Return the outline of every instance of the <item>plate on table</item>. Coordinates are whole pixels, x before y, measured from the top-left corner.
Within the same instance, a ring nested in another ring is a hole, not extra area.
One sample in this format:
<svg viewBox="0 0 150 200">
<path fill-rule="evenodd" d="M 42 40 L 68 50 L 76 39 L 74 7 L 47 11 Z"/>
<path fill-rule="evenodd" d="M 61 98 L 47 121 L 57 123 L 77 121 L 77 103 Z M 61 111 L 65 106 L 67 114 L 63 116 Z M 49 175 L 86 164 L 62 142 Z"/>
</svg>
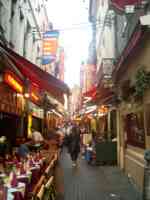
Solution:
<svg viewBox="0 0 150 200">
<path fill-rule="evenodd" d="M 0 173 L 0 177 L 3 178 L 7 175 L 4 173 Z"/>
</svg>

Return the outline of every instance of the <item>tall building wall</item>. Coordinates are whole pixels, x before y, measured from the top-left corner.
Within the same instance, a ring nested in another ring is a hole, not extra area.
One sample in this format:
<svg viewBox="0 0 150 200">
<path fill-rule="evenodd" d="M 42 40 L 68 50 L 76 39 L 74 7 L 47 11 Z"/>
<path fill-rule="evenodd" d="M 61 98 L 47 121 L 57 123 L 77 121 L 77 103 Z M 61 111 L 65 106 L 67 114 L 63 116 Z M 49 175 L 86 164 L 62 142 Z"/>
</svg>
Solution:
<svg viewBox="0 0 150 200">
<path fill-rule="evenodd" d="M 42 33 L 42 28 L 47 26 L 48 22 L 48 19 L 44 2 L 44 0 L 25 0 L 27 1 L 21 0 L 0 0 L 0 25 L 1 29 L 0 30 L 1 40 L 3 41 L 16 52 L 25 57 L 31 61 L 39 66 L 41 66 L 42 44 L 42 36 L 41 31 Z M 42 24 L 45 23 L 45 25 Z"/>
</svg>

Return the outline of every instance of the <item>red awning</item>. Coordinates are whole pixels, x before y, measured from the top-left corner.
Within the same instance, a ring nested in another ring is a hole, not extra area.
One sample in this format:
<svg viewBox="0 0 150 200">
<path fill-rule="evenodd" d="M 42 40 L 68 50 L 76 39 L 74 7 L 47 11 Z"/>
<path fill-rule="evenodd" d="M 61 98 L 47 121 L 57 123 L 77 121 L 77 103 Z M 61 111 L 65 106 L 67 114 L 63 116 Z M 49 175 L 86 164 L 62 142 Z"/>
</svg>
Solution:
<svg viewBox="0 0 150 200">
<path fill-rule="evenodd" d="M 83 94 L 84 97 L 94 97 L 95 96 L 97 91 L 97 87 L 95 86 L 93 87 L 88 91 L 84 93 Z"/>
<path fill-rule="evenodd" d="M 120 10 L 124 10 L 125 6 L 130 5 L 136 5 L 141 3 L 143 1 L 141 0 L 111 0 L 113 6 Z"/>
<path fill-rule="evenodd" d="M 0 45 L 3 50 L 11 60 L 17 67 L 21 73 L 33 83 L 37 85 L 39 88 L 49 92 L 52 96 L 63 103 L 64 101 L 63 95 L 65 94 L 69 95 L 70 92 L 68 86 L 63 82 L 56 78 L 50 74 L 44 71 L 37 66 L 26 59 L 13 51 L 10 49 L 0 44 Z"/>
</svg>

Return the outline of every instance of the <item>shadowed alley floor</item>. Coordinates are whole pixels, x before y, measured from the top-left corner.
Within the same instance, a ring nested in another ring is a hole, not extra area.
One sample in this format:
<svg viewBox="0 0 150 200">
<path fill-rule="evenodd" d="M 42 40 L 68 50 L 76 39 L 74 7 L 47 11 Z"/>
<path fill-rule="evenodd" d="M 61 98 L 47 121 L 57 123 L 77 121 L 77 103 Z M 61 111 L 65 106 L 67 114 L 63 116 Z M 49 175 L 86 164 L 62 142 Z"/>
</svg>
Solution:
<svg viewBox="0 0 150 200">
<path fill-rule="evenodd" d="M 137 192 L 134 187 L 130 182 L 128 178 L 116 167 L 112 166 L 92 166 L 88 165 L 84 159 L 80 158 L 79 161 L 78 167 L 72 167 L 72 162 L 71 162 L 69 154 L 64 150 L 62 154 L 56 170 L 56 179 L 58 191 L 58 200 L 140 200 L 139 194 Z"/>
</svg>

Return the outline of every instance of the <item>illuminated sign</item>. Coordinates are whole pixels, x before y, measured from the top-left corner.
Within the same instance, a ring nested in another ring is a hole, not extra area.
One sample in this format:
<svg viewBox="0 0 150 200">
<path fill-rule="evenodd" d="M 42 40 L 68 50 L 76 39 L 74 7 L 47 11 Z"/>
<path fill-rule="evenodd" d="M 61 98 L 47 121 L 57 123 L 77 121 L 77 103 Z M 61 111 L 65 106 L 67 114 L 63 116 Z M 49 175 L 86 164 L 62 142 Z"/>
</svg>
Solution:
<svg viewBox="0 0 150 200">
<path fill-rule="evenodd" d="M 31 98 L 36 101 L 39 101 L 39 97 L 33 92 L 31 92 Z"/>
<path fill-rule="evenodd" d="M 99 108 L 98 112 L 99 110 L 99 113 L 107 113 L 108 111 L 108 107 L 107 107 L 103 105 Z"/>
<path fill-rule="evenodd" d="M 14 73 L 10 73 L 8 72 L 4 74 L 4 81 L 17 92 L 19 93 L 23 93 L 23 87 L 20 81 L 16 79 L 18 78 L 14 77 L 16 76 L 12 74 Z"/>
<path fill-rule="evenodd" d="M 40 91 L 38 87 L 37 87 L 33 82 L 30 86 L 29 90 L 30 98 L 32 102 L 37 103 L 39 104 L 40 102 Z"/>
<path fill-rule="evenodd" d="M 52 30 L 54 31 L 48 31 L 43 34 L 43 53 L 42 64 L 45 65 L 50 63 L 56 59 L 56 55 L 58 46 L 58 42 L 59 32 L 56 30 Z"/>
</svg>

